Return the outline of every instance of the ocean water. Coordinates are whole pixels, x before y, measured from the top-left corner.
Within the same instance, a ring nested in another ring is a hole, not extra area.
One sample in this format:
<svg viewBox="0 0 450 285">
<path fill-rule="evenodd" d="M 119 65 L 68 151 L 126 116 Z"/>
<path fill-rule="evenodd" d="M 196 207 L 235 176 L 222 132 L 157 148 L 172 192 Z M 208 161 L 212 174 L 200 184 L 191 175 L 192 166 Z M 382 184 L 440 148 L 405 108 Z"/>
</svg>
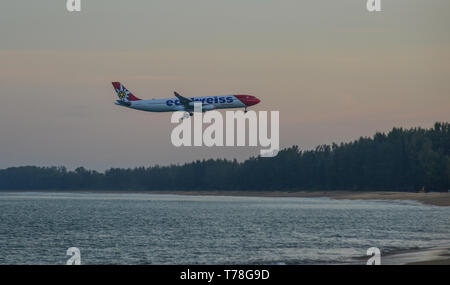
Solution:
<svg viewBox="0 0 450 285">
<path fill-rule="evenodd" d="M 320 264 L 365 263 L 367 259 L 354 259 L 365 255 L 369 247 L 379 247 L 382 255 L 399 250 L 450 244 L 450 207 L 425 206 L 411 201 L 362 201 L 333 200 L 325 198 L 297 198 L 194 196 L 143 194 L 0 192 L 0 264 L 65 264 L 69 258 L 66 254 L 68 247 L 77 247 L 81 251 L 81 264 Z"/>
</svg>

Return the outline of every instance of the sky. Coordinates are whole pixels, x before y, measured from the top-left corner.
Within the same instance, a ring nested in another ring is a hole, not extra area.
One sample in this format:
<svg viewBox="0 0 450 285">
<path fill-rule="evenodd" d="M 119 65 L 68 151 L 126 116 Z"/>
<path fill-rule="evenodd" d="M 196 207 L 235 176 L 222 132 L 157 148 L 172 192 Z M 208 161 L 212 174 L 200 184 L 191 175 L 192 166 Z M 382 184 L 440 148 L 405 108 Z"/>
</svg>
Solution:
<svg viewBox="0 0 450 285">
<path fill-rule="evenodd" d="M 437 120 L 450 122 L 450 0 L 382 0 L 382 12 L 368 13 L 365 0 L 281 0 L 277 1 L 255 0 L 179 0 L 145 1 L 81 0 L 82 12 L 69 13 L 64 1 L 44 0 L 37 1 L 3 0 L 0 10 L 0 168 L 26 165 L 84 167 L 101 170 L 111 167 L 134 167 L 189 162 L 197 159 L 222 158 L 243 160 L 259 154 L 261 147 L 174 147 L 169 140 L 174 125 L 170 123 L 171 113 L 151 113 L 132 110 L 113 105 L 116 98 L 110 81 L 120 81 L 137 96 L 144 99 L 170 97 L 175 90 L 187 97 L 232 94 L 252 94 L 263 101 L 251 110 L 280 111 L 280 147 L 298 145 L 303 149 L 311 149 L 318 145 L 351 141 L 360 137 L 388 131 L 393 127 L 431 127 Z"/>
</svg>

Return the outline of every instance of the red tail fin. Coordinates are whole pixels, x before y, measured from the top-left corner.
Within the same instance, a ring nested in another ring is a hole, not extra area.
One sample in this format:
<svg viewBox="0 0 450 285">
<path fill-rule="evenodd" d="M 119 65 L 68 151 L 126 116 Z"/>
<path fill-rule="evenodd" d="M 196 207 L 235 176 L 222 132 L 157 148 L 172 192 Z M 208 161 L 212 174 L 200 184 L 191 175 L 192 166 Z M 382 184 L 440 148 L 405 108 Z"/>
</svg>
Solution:
<svg viewBox="0 0 450 285">
<path fill-rule="evenodd" d="M 112 82 L 112 84 L 120 100 L 125 101 L 137 101 L 142 99 L 138 98 L 135 96 L 129 91 L 119 82 Z"/>
</svg>

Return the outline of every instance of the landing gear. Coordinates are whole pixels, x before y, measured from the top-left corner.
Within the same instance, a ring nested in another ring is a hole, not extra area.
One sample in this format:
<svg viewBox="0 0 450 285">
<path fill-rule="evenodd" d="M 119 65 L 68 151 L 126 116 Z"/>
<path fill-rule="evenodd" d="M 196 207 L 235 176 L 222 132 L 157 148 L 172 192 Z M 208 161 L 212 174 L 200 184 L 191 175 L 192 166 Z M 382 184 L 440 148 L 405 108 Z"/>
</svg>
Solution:
<svg viewBox="0 0 450 285">
<path fill-rule="evenodd" d="M 181 120 L 187 119 L 191 116 L 193 116 L 193 113 L 191 112 L 186 112 L 188 111 L 184 112 L 183 117 L 182 116 Z"/>
<path fill-rule="evenodd" d="M 247 111 L 247 107 L 245 107 L 244 113 L 245 113 L 249 112 Z"/>
<path fill-rule="evenodd" d="M 190 117 L 190 113 L 188 112 L 184 112 L 182 119 L 181 117 L 182 120 L 186 119 Z"/>
</svg>

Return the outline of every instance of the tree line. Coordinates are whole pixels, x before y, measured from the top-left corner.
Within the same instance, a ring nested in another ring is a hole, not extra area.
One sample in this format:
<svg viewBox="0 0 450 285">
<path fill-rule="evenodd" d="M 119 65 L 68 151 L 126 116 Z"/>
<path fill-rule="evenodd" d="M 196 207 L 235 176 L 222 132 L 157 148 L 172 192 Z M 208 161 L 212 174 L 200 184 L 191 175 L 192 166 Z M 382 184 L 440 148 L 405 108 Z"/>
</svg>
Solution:
<svg viewBox="0 0 450 285">
<path fill-rule="evenodd" d="M 218 159 L 200 160 L 180 165 L 141 167 L 124 169 L 118 168 L 111 168 L 103 172 L 88 170 L 83 167 L 70 171 L 63 167 L 43 167 L 33 166 L 13 167 L 0 170 L 0 189 L 5 190 L 250 190 L 347 190 L 370 191 L 405 191 L 418 190 L 425 186 L 425 190 L 446 191 L 450 188 L 450 123 L 435 123 L 434 127 L 429 129 L 417 128 L 406 129 L 394 128 L 387 133 L 377 133 L 371 137 L 362 137 L 352 142 L 318 146 L 313 150 L 303 150 L 296 145 L 282 150 L 273 158 L 253 157 L 241 163 L 234 160 Z"/>
</svg>

